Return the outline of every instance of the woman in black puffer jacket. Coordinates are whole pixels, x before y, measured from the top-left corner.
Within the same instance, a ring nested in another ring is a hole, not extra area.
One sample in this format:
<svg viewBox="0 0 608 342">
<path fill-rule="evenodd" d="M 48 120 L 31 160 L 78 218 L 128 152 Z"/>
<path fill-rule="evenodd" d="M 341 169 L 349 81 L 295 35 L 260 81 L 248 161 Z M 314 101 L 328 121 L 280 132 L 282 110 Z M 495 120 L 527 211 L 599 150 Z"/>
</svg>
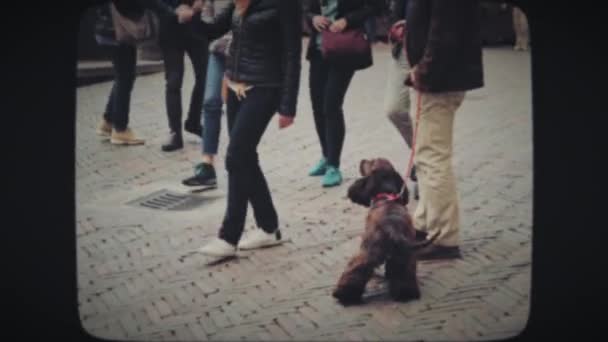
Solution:
<svg viewBox="0 0 608 342">
<path fill-rule="evenodd" d="M 193 21 L 194 28 L 212 40 L 232 30 L 232 39 L 226 64 L 225 80 L 228 84 L 227 114 L 230 139 L 225 162 L 228 173 L 228 204 L 219 237 L 200 249 L 201 253 L 214 256 L 230 256 L 235 254 L 237 245 L 241 249 L 250 249 L 279 244 L 282 240 L 278 225 L 278 216 L 274 207 L 269 189 L 258 161 L 257 146 L 267 126 L 274 115 L 278 111 L 280 129 L 289 126 L 295 116 L 300 77 L 302 34 L 301 6 L 298 0 L 235 0 L 217 16 L 212 24 L 201 21 Z M 252 205 L 258 228 L 242 239 L 248 203 Z"/>
<path fill-rule="evenodd" d="M 322 185 L 325 187 L 336 186 L 342 183 L 342 176 L 339 170 L 340 160 L 345 134 L 345 122 L 342 108 L 344 99 L 351 80 L 355 72 L 353 68 L 343 65 L 347 63 L 329 63 L 323 56 L 321 52 L 321 31 L 328 30 L 339 32 L 348 29 L 364 29 L 365 21 L 378 13 L 381 8 L 381 0 L 309 0 L 305 15 L 308 24 L 312 32 L 307 53 L 307 58 L 310 62 L 309 87 L 316 129 L 320 142 L 322 153 L 322 159 L 309 172 L 309 176 L 323 176 Z"/>
</svg>

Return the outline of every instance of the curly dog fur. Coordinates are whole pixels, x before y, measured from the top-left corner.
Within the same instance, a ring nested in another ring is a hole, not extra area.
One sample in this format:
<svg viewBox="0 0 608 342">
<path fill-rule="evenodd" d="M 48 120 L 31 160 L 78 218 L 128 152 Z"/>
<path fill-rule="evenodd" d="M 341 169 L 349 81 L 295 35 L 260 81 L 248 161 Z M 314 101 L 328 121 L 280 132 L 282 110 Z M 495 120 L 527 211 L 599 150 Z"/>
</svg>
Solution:
<svg viewBox="0 0 608 342">
<path fill-rule="evenodd" d="M 370 207 L 368 214 L 359 252 L 350 260 L 332 295 L 343 305 L 354 304 L 360 302 L 367 283 L 378 266 L 385 264 L 385 276 L 388 282 L 390 296 L 397 301 L 405 301 L 420 298 L 420 292 L 416 274 L 417 270 L 417 262 L 414 252 L 432 242 L 436 236 L 423 242 L 416 242 L 416 232 L 406 207 L 409 196 L 403 179 L 388 160 L 381 158 L 370 160 L 362 160 L 360 164 L 360 172 L 362 177 L 353 183 L 348 190 L 348 197 L 353 202 L 366 207 Z"/>
</svg>

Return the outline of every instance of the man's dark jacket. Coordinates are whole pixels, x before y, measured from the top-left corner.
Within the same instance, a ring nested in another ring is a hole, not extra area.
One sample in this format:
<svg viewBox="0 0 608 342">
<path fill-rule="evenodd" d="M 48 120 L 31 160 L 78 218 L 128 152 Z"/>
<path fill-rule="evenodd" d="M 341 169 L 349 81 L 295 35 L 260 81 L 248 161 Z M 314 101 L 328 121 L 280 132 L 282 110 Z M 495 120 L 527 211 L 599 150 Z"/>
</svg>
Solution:
<svg viewBox="0 0 608 342">
<path fill-rule="evenodd" d="M 482 53 L 480 31 L 480 9 L 478 0 L 409 0 L 406 19 L 406 49 L 409 62 L 413 68 L 417 82 L 414 86 L 418 91 L 429 92 L 466 91 L 484 86 L 483 76 Z M 405 84 L 412 85 L 410 77 Z"/>
</svg>

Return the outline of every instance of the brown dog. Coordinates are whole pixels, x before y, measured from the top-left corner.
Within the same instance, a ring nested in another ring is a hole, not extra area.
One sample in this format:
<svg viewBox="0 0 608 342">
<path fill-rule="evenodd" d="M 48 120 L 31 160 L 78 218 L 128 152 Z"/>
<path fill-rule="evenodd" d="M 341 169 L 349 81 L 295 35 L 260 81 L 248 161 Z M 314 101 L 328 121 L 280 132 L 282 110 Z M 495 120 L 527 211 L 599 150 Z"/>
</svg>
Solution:
<svg viewBox="0 0 608 342">
<path fill-rule="evenodd" d="M 430 244 L 436 237 L 420 242 L 416 242 L 416 231 L 406 207 L 409 195 L 403 179 L 388 160 L 380 158 L 371 160 L 362 160 L 360 164 L 360 172 L 363 177 L 350 186 L 347 197 L 353 202 L 370 208 L 367 218 L 359 253 L 350 260 L 333 293 L 333 297 L 337 298 L 341 304 L 346 305 L 360 302 L 364 290 L 376 267 L 385 264 L 385 276 L 389 284 L 389 293 L 394 300 L 403 301 L 420 298 L 420 293 L 416 273 L 416 260 L 414 252 L 418 249 Z"/>
</svg>

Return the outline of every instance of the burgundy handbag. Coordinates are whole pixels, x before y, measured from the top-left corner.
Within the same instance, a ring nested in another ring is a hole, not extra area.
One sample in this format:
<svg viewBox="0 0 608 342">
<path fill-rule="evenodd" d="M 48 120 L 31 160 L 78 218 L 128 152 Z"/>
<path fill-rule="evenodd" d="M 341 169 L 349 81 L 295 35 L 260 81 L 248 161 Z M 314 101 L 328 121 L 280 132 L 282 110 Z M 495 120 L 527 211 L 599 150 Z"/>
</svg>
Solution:
<svg viewBox="0 0 608 342">
<path fill-rule="evenodd" d="M 349 67 L 355 70 L 360 70 L 370 67 L 373 63 L 371 46 L 365 33 L 360 29 L 347 29 L 341 32 L 335 33 L 328 30 L 322 32 L 322 42 L 321 50 L 324 57 L 328 62 L 341 66 Z"/>
</svg>

